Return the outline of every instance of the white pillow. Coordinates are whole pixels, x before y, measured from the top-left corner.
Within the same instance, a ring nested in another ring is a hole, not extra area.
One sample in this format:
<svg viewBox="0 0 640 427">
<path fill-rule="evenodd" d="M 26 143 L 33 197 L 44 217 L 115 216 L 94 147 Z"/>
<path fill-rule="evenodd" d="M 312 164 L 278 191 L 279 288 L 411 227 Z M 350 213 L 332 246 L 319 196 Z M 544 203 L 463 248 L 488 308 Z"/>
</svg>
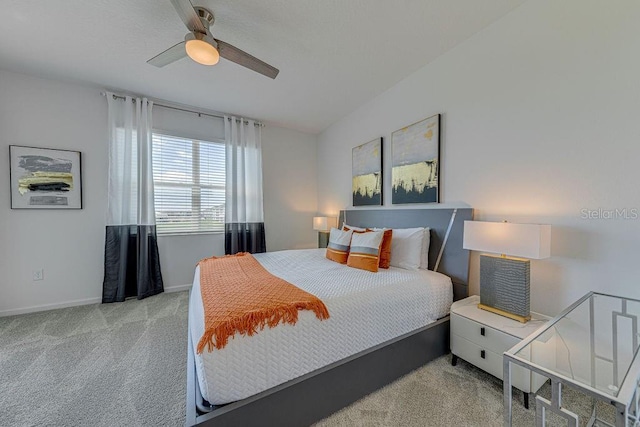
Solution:
<svg viewBox="0 0 640 427">
<path fill-rule="evenodd" d="M 334 228 L 330 230 L 329 242 L 326 251 L 326 258 L 339 263 L 346 264 L 348 259 L 350 244 L 353 232 L 352 230 L 344 231 Z"/>
<path fill-rule="evenodd" d="M 430 242 L 430 228 L 426 227 L 424 230 L 421 253 L 420 269 L 428 270 L 428 262 L 429 262 L 428 258 Z"/>
<path fill-rule="evenodd" d="M 392 266 L 410 270 L 416 270 L 421 266 L 422 250 L 425 231 L 421 226 L 417 228 L 393 229 L 391 249 L 391 258 L 390 265 Z"/>
<path fill-rule="evenodd" d="M 355 232 L 365 232 L 366 230 L 366 228 L 364 228 L 348 225 L 345 223 L 343 223 L 342 231 L 346 231 L 345 228 L 347 228 Z"/>
</svg>

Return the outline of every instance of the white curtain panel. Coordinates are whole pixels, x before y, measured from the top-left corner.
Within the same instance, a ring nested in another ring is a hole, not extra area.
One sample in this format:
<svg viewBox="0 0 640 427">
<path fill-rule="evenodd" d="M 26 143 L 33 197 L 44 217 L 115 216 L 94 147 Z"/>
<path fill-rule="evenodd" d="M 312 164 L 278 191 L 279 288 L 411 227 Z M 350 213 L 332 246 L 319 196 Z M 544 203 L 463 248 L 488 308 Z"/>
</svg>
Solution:
<svg viewBox="0 0 640 427">
<path fill-rule="evenodd" d="M 155 225 L 154 191 L 152 165 L 152 112 L 153 102 L 143 98 L 133 98 L 127 95 L 124 100 L 114 97 L 112 93 L 107 93 L 108 109 L 109 155 L 108 204 L 107 225 Z"/>
<path fill-rule="evenodd" d="M 226 157 L 226 182 L 225 223 L 264 223 L 263 206 L 262 161 L 261 140 L 261 127 L 255 125 L 254 121 L 225 115 L 224 120 L 225 125 Z"/>
<path fill-rule="evenodd" d="M 154 192 L 152 164 L 152 112 L 153 103 L 148 100 L 126 96 L 124 100 L 117 98 L 111 93 L 107 93 L 108 109 L 109 162 L 107 223 L 105 235 L 105 257 L 103 291 L 103 303 L 118 302 L 134 296 L 140 299 L 163 292 L 163 284 L 158 251 L 155 221 Z"/>
<path fill-rule="evenodd" d="M 226 147 L 225 151 L 226 163 L 225 222 L 225 254 L 232 254 L 240 252 L 258 253 L 266 251 L 265 231 L 263 213 L 262 161 L 261 146 L 261 128 L 252 120 L 224 116 Z"/>
</svg>

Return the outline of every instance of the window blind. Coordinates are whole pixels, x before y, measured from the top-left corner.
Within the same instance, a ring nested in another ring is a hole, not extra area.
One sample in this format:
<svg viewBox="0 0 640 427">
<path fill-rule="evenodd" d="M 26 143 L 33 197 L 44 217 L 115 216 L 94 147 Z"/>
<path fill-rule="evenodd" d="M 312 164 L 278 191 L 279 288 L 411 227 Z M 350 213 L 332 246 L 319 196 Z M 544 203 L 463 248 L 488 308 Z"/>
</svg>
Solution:
<svg viewBox="0 0 640 427">
<path fill-rule="evenodd" d="M 155 190 L 155 206 L 157 234 L 181 234 L 215 232 L 224 231 L 225 209 L 225 145 L 221 143 L 196 140 L 153 133 L 153 175 Z"/>
</svg>

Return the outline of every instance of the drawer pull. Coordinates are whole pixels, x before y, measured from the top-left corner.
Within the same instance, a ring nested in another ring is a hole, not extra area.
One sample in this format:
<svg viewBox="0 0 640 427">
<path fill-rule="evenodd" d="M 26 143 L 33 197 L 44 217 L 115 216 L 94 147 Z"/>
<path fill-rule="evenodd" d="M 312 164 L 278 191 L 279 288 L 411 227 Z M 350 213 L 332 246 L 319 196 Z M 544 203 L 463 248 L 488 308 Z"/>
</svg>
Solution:
<svg viewBox="0 0 640 427">
<path fill-rule="evenodd" d="M 481 358 L 484 359 L 485 359 L 485 350 L 481 350 Z"/>
<path fill-rule="evenodd" d="M 480 332 L 481 335 L 484 336 L 485 336 L 485 328 L 483 327 L 481 327 Z"/>
</svg>

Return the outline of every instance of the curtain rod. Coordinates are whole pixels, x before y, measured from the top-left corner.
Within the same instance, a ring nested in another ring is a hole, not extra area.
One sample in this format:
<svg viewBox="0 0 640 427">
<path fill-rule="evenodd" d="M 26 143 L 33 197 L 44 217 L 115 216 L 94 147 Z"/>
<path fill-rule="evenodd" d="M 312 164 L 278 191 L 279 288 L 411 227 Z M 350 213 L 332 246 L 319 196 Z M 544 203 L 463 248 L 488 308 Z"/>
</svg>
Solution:
<svg viewBox="0 0 640 427">
<path fill-rule="evenodd" d="M 164 104 L 152 100 L 155 105 L 164 108 L 185 112 L 196 114 L 200 117 L 205 116 L 215 118 L 219 118 L 224 119 L 224 116 L 192 110 L 187 109 L 173 106 Z M 125 100 L 126 96 L 113 94 L 113 99 L 120 99 Z M 254 124 L 256 126 L 264 127 L 264 124 L 256 120 Z M 107 96 L 107 93 L 103 91 L 99 93 L 103 96 Z M 242 124 L 249 124 L 248 120 L 244 120 Z M 240 119 L 236 119 L 236 123 L 242 120 Z M 228 121 L 232 120 L 229 116 Z"/>
</svg>

